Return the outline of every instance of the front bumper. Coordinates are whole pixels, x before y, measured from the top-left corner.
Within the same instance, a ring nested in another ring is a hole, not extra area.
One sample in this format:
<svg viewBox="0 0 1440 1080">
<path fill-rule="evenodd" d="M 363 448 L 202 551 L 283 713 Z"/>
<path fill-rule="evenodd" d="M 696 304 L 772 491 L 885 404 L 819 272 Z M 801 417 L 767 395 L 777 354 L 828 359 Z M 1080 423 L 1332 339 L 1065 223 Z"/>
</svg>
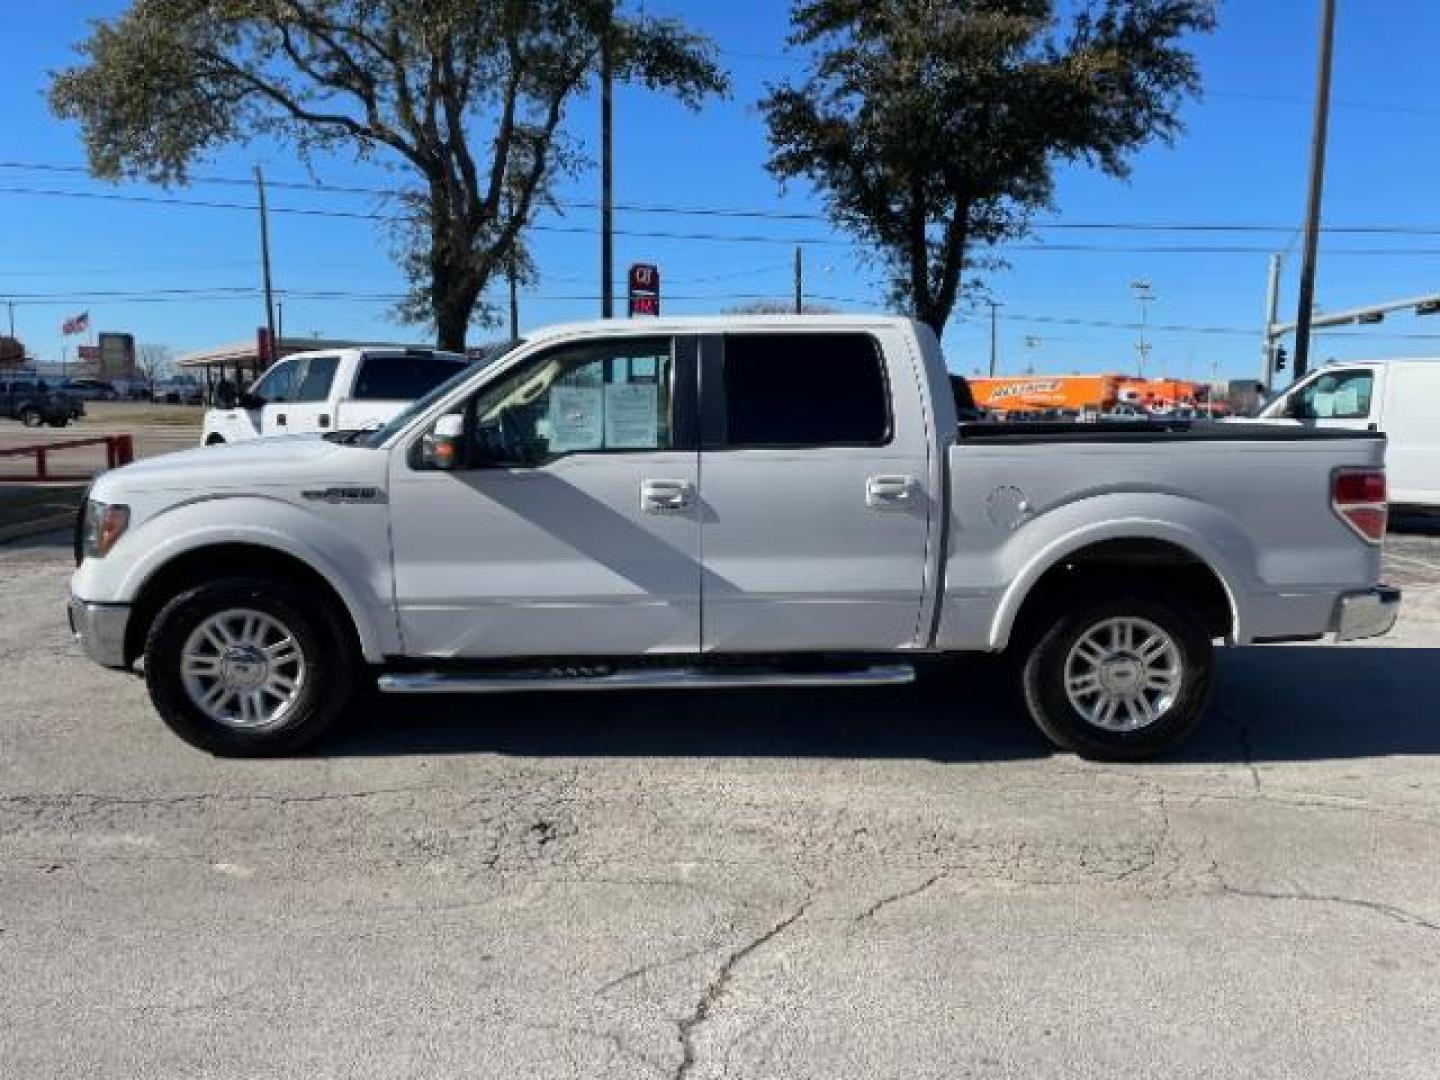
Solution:
<svg viewBox="0 0 1440 1080">
<path fill-rule="evenodd" d="M 1379 585 L 1362 592 L 1346 594 L 1339 601 L 1334 627 L 1338 641 L 1352 641 L 1384 635 L 1392 629 L 1398 617 L 1402 595 L 1400 590 L 1389 586 Z"/>
<path fill-rule="evenodd" d="M 127 604 L 102 604 L 83 601 L 72 596 L 69 601 L 67 614 L 72 635 L 88 657 L 105 667 L 124 669 L 128 667 L 125 651 L 126 636 L 131 607 Z"/>
</svg>

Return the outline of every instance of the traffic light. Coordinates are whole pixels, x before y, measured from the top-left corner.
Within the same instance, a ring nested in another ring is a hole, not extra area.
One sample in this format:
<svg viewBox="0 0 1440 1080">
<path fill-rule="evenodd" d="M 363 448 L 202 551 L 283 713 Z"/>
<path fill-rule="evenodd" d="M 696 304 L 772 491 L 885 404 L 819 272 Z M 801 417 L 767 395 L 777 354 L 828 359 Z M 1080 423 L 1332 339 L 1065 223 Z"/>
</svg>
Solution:
<svg viewBox="0 0 1440 1080">
<path fill-rule="evenodd" d="M 1275 357 L 1274 370 L 1278 372 L 1286 370 L 1288 360 L 1288 352 L 1284 345 L 1279 345 L 1275 351 Z"/>
<path fill-rule="evenodd" d="M 1440 301 L 1431 300 L 1417 305 L 1415 309 L 1417 315 L 1424 316 L 1436 314 L 1440 314 Z"/>
<path fill-rule="evenodd" d="M 1356 322 L 1361 325 L 1371 325 L 1383 322 L 1384 318 L 1384 313 L 1378 312 L 1369 312 L 1359 315 Z"/>
</svg>

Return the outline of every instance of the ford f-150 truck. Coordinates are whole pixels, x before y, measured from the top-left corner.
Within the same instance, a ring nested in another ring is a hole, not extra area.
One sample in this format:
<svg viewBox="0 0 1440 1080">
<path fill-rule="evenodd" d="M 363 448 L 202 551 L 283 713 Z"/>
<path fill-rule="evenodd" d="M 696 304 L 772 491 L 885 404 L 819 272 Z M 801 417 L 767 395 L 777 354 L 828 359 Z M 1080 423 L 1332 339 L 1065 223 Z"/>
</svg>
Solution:
<svg viewBox="0 0 1440 1080">
<path fill-rule="evenodd" d="M 1011 653 L 1027 711 L 1054 743 L 1095 758 L 1136 759 L 1170 748 L 1200 720 L 1210 691 L 1214 645 L 1375 636 L 1394 625 L 1400 594 L 1379 584 L 1386 511 L 1383 435 L 1234 425 L 957 423 L 954 394 L 935 335 L 909 319 L 829 316 L 597 322 L 542 330 L 489 365 L 465 370 L 374 431 L 264 440 L 149 459 L 100 476 L 83 507 L 68 616 L 82 648 L 101 664 L 124 669 L 140 659 L 158 713 L 185 740 L 219 754 L 285 753 L 317 737 L 345 714 L 358 688 L 398 694 L 888 684 L 910 681 L 924 658 L 962 652 Z"/>
</svg>

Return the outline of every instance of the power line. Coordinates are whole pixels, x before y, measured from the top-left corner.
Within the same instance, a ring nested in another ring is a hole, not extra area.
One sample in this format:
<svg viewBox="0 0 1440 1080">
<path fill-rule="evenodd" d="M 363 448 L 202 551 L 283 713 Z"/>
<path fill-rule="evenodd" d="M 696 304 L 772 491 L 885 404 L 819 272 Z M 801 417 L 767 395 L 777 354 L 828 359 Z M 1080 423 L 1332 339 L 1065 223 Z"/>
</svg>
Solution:
<svg viewBox="0 0 1440 1080">
<path fill-rule="evenodd" d="M 1036 230 L 1262 234 L 1292 235 L 1296 229 L 1295 224 L 1247 222 L 1153 222 L 1043 219 L 1032 224 Z M 618 203 L 615 208 L 629 213 L 825 223 L 830 219 L 818 212 L 718 206 L 706 206 L 640 202 Z M 89 192 L 52 189 L 3 188 L 8 193 L 104 198 L 126 201 L 144 201 L 254 211 L 253 205 L 115 192 Z M 267 187 L 280 190 L 393 198 L 413 194 L 404 189 L 330 184 L 316 181 L 267 181 Z M 1326 225 L 1322 231 L 1334 235 L 1371 235 L 1440 236 L 1440 226 L 1394 224 Z M 0 170 L 37 171 L 90 176 L 85 166 L 0 161 Z M 407 216 L 313 208 L 287 208 L 284 212 L 376 220 L 404 220 Z M 190 177 L 189 184 L 252 187 L 254 180 L 214 176 Z M 597 200 L 555 199 L 553 204 L 562 209 L 596 210 L 601 206 Z"/>
</svg>

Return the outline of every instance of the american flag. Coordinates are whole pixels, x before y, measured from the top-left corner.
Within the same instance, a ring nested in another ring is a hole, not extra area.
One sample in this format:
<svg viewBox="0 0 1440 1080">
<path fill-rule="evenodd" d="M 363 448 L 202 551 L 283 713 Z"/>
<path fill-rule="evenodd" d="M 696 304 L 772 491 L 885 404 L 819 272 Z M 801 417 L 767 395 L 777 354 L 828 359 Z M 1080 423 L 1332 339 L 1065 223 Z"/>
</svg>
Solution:
<svg viewBox="0 0 1440 1080">
<path fill-rule="evenodd" d="M 85 333 L 89 329 L 90 319 L 88 311 L 66 319 L 62 322 L 62 336 L 67 336 Z"/>
</svg>

